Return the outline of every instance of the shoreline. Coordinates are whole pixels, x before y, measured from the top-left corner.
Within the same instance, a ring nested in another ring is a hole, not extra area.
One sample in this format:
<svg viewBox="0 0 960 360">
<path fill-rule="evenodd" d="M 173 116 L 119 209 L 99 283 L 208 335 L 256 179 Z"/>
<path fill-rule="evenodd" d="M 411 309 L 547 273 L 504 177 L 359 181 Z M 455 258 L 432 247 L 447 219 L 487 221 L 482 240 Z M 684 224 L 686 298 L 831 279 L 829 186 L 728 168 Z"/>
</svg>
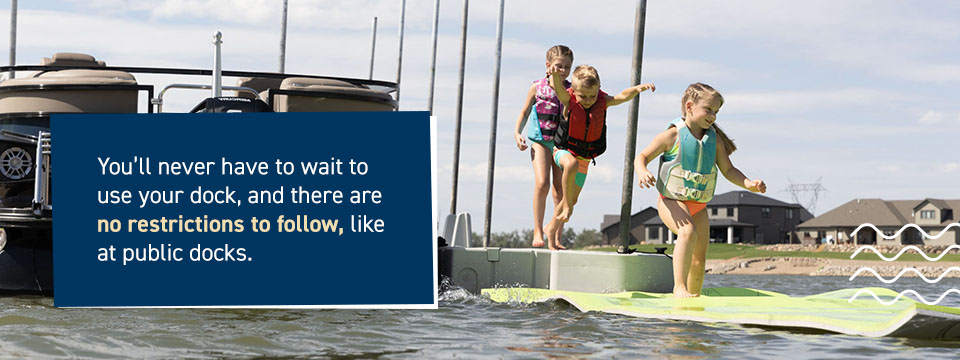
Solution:
<svg viewBox="0 0 960 360">
<path fill-rule="evenodd" d="M 857 260 L 799 257 L 767 257 L 763 258 L 736 258 L 720 260 L 707 260 L 706 267 L 706 274 L 755 275 L 797 275 L 820 276 L 852 276 L 861 268 L 869 267 L 885 278 L 890 279 L 902 273 L 901 277 L 918 277 L 917 273 L 913 271 L 902 272 L 908 268 L 915 268 L 927 278 L 932 280 L 940 277 L 949 278 L 960 278 L 960 269 L 947 272 L 951 267 L 960 268 L 960 262 L 952 262 L 905 261 L 887 262 L 880 260 Z M 869 271 L 863 271 L 857 277 L 872 277 L 873 273 Z"/>
</svg>

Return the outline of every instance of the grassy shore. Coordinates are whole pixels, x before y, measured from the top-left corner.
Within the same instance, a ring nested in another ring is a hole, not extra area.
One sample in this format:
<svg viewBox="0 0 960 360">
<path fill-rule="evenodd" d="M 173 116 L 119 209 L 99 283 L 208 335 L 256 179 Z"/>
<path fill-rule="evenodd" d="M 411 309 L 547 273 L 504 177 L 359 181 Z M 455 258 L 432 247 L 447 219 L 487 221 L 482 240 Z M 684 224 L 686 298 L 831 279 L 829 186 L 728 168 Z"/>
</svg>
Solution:
<svg viewBox="0 0 960 360">
<path fill-rule="evenodd" d="M 853 252 L 830 252 L 824 251 L 820 252 L 804 251 L 775 251 L 761 250 L 759 246 L 733 244 L 711 243 L 708 248 L 707 258 L 711 260 L 724 260 L 734 258 L 798 257 L 837 259 L 849 260 Z M 667 247 L 667 253 L 672 254 L 674 245 L 652 244 L 632 245 L 631 248 L 646 252 L 655 252 L 656 247 Z M 926 261 L 921 255 L 913 251 L 908 251 L 899 257 L 897 261 Z M 854 260 L 880 260 L 879 256 L 870 250 L 860 252 Z M 960 262 L 960 254 L 947 254 L 939 262 Z M 602 251 L 616 251 L 616 247 L 604 247 L 591 250 Z M 883 253 L 888 259 L 897 253 Z M 940 254 L 926 254 L 932 258 Z"/>
</svg>

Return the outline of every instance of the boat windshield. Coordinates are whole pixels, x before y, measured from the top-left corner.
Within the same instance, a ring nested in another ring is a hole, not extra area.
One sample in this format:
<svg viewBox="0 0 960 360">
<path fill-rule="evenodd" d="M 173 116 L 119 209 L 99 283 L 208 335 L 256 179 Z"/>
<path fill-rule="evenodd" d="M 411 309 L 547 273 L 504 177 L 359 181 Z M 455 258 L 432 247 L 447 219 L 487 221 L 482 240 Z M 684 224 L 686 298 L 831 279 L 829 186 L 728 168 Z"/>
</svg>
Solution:
<svg viewBox="0 0 960 360">
<path fill-rule="evenodd" d="M 50 125 L 49 118 L 34 118 L 10 118 L 0 119 L 0 128 L 9 131 L 25 135 L 37 136 L 39 131 L 49 131 Z"/>
</svg>

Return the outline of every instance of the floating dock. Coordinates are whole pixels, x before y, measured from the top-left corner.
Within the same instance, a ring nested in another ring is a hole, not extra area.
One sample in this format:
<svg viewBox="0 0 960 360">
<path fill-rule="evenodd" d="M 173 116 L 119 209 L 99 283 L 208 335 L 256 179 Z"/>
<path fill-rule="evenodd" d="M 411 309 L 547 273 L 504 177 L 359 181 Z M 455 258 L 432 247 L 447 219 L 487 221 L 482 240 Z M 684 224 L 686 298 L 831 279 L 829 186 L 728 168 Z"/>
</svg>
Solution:
<svg viewBox="0 0 960 360">
<path fill-rule="evenodd" d="M 439 247 L 439 272 L 453 284 L 474 293 L 480 293 L 480 289 L 500 287 L 521 287 L 599 293 L 614 293 L 630 291 L 639 291 L 668 293 L 673 291 L 672 259 L 664 254 L 651 254 L 641 253 L 627 254 L 593 251 L 491 248 L 469 248 L 457 246 Z"/>
</svg>

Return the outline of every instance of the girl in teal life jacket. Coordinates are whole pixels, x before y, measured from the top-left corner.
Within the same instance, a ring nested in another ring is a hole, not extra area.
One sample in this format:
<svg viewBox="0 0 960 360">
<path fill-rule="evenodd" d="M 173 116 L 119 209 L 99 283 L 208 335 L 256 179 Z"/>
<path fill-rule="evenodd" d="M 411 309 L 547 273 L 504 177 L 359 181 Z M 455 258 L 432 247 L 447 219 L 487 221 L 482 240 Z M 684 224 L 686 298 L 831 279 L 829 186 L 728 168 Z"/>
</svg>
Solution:
<svg viewBox="0 0 960 360">
<path fill-rule="evenodd" d="M 615 96 L 611 96 L 600 90 L 600 80 L 596 69 L 588 65 L 580 65 L 573 69 L 571 87 L 562 92 L 562 79 L 560 69 L 551 69 L 552 84 L 563 107 L 563 114 L 554 138 L 555 147 L 553 155 L 554 162 L 562 169 L 561 186 L 563 190 L 563 200 L 560 206 L 555 209 L 554 216 L 544 229 L 548 238 L 557 235 L 556 230 L 569 220 L 584 184 L 590 161 L 603 153 L 606 148 L 606 131 L 605 118 L 607 108 L 627 102 L 642 92 L 648 90 L 655 90 L 655 86 L 649 83 L 628 87 Z M 559 244 L 561 240 L 557 237 L 550 239 L 552 243 Z"/>
<path fill-rule="evenodd" d="M 562 198 L 562 192 L 560 180 L 561 171 L 552 161 L 554 142 L 553 138 L 561 116 L 562 106 L 550 84 L 549 70 L 554 67 L 559 69 L 564 80 L 569 74 L 573 59 L 572 50 L 562 45 L 556 45 L 547 50 L 546 57 L 546 75 L 532 84 L 529 89 L 515 127 L 514 135 L 517 147 L 521 151 L 526 150 L 529 144 L 531 161 L 533 165 L 535 181 L 533 200 L 534 223 L 532 247 L 543 247 L 545 237 L 558 239 L 563 230 L 562 226 L 555 230 L 558 234 L 552 237 L 543 235 L 543 222 L 547 195 L 552 186 L 554 208 L 558 207 Z M 551 249 L 557 249 L 563 245 L 550 242 L 547 246 Z M 527 121 L 529 124 L 526 138 L 522 133 Z M 569 86 L 569 82 L 564 81 L 565 90 Z"/>
<path fill-rule="evenodd" d="M 707 84 L 698 83 L 688 86 L 682 98 L 682 117 L 670 122 L 667 130 L 657 135 L 651 143 L 636 156 L 635 165 L 639 186 L 643 188 L 655 187 L 659 193 L 658 209 L 660 218 L 678 236 L 673 254 L 674 297 L 699 297 L 704 278 L 707 247 L 709 243 L 709 219 L 705 208 L 715 189 L 718 169 L 730 182 L 752 192 L 765 192 L 766 186 L 762 180 L 750 180 L 730 162 L 729 154 L 737 149 L 732 141 L 714 124 L 718 112 L 723 103 L 723 97 Z M 661 157 L 656 177 L 645 167 L 656 155 Z"/>
</svg>

